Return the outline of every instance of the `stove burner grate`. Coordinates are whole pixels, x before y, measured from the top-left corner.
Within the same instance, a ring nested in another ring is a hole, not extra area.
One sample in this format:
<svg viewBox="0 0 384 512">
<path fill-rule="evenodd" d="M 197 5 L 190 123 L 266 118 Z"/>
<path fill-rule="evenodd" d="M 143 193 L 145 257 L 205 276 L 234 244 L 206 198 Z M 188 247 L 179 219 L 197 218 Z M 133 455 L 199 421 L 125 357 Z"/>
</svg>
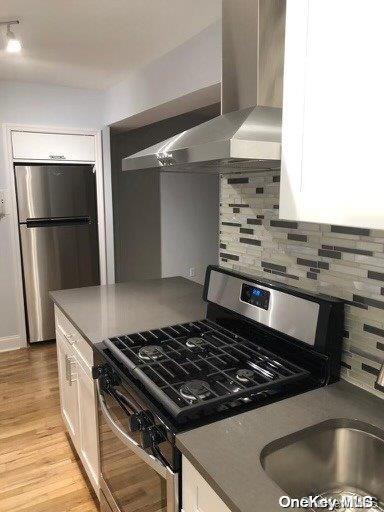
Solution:
<svg viewBox="0 0 384 512">
<path fill-rule="evenodd" d="M 104 342 L 123 363 L 126 367 L 169 412 L 179 420 L 197 412 L 237 400 L 249 399 L 263 392 L 287 388 L 290 384 L 308 378 L 309 372 L 284 358 L 271 352 L 255 342 L 242 337 L 207 319 L 186 324 L 181 324 L 139 333 L 119 336 Z M 267 335 L 260 331 L 259 337 L 266 345 L 270 340 L 262 338 Z"/>
</svg>

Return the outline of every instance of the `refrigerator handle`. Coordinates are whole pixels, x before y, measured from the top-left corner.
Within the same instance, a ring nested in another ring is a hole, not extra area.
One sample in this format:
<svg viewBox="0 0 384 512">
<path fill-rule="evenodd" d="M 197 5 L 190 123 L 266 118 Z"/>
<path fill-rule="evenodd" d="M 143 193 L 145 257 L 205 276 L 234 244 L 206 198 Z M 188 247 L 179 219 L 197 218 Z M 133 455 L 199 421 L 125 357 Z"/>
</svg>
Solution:
<svg viewBox="0 0 384 512">
<path fill-rule="evenodd" d="M 65 217 L 43 218 L 27 218 L 25 222 L 27 228 L 55 226 L 70 225 L 82 225 L 91 223 L 91 218 L 88 216 L 78 216 L 74 217 Z"/>
</svg>

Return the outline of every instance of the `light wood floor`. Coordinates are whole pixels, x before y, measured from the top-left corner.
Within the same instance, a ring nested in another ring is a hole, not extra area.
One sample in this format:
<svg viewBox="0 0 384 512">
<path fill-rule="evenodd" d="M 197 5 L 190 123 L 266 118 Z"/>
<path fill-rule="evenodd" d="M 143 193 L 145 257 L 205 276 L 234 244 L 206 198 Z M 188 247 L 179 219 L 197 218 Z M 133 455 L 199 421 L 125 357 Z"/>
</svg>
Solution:
<svg viewBox="0 0 384 512">
<path fill-rule="evenodd" d="M 25 349 L 0 354 L 0 512 L 94 512 L 98 510 L 66 436 L 60 413 L 56 353 L 55 343 L 49 343 Z"/>
</svg>

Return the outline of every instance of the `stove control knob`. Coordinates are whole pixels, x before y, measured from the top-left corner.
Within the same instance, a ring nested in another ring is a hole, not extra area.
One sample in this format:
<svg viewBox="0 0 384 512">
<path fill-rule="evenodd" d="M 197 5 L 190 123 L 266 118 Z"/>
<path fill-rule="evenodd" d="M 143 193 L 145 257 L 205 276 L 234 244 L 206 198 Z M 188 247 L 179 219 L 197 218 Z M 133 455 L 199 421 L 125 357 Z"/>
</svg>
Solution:
<svg viewBox="0 0 384 512">
<path fill-rule="evenodd" d="M 132 432 L 143 431 L 147 428 L 152 427 L 154 422 L 152 414 L 148 411 L 141 411 L 133 414 L 130 418 L 130 428 Z"/>
<path fill-rule="evenodd" d="M 94 380 L 98 380 L 102 389 L 107 392 L 112 387 L 120 385 L 120 379 L 106 364 L 103 364 L 92 367 L 92 376 Z"/>
<path fill-rule="evenodd" d="M 100 377 L 100 385 L 103 390 L 108 391 L 112 388 L 113 388 L 120 385 L 120 381 L 119 377 L 115 374 L 111 372 L 107 372 L 109 373 L 102 374 Z"/>
<path fill-rule="evenodd" d="M 144 430 L 141 434 L 141 444 L 144 449 L 152 447 L 162 443 L 167 440 L 166 429 L 162 426 L 154 425 Z"/>
<path fill-rule="evenodd" d="M 106 373 L 106 366 L 102 364 L 99 364 L 99 365 L 92 367 L 92 376 L 94 380 L 96 380 L 102 375 L 105 373 Z"/>
</svg>

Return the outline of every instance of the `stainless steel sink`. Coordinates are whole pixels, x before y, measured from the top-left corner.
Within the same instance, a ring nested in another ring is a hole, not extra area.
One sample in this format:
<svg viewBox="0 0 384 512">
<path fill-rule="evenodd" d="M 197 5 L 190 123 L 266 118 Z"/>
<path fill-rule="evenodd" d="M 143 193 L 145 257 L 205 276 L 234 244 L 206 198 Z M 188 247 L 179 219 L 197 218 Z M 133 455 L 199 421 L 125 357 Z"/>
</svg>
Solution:
<svg viewBox="0 0 384 512">
<path fill-rule="evenodd" d="M 358 496 L 374 496 L 379 500 L 379 504 L 370 510 L 377 511 L 384 511 L 384 432 L 372 426 L 356 420 L 336 419 L 321 423 L 273 442 L 265 447 L 261 455 L 261 462 L 264 469 L 271 479 L 290 497 L 295 498 L 319 494 L 325 497 Z M 356 509 L 348 508 L 347 511 Z"/>
</svg>

